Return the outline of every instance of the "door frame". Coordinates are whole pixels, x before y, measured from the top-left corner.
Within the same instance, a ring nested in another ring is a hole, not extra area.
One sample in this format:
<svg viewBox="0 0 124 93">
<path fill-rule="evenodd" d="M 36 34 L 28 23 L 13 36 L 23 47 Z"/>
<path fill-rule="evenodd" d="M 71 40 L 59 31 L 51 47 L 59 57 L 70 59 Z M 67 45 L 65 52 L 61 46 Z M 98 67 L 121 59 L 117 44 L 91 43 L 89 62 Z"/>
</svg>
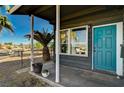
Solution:
<svg viewBox="0 0 124 93">
<path fill-rule="evenodd" d="M 94 60 L 93 56 L 94 58 L 93 53 L 94 55 L 93 51 L 94 39 L 94 28 L 99 27 L 108 26 L 112 25 L 116 25 L 117 26 L 116 35 L 116 72 L 115 73 L 119 76 L 123 76 L 123 59 L 120 57 L 121 53 L 121 46 L 119 45 L 123 44 L 123 22 L 116 22 L 118 23 L 113 23 L 101 25 L 93 26 L 92 29 L 92 70 L 94 70 L 94 65 L 93 58 Z"/>
</svg>

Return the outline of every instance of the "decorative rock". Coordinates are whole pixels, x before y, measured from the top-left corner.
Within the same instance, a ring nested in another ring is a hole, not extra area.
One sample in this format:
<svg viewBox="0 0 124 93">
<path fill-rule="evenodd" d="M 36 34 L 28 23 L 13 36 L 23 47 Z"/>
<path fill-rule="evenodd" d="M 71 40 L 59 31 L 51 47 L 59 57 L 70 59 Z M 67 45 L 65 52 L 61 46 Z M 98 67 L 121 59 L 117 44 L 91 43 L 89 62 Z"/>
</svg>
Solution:
<svg viewBox="0 0 124 93">
<path fill-rule="evenodd" d="M 55 72 L 55 65 L 53 61 L 48 61 L 50 62 L 43 63 L 42 71 L 47 70 L 51 73 Z"/>
<path fill-rule="evenodd" d="M 43 70 L 42 73 L 43 78 L 44 77 L 48 77 L 50 73 L 49 72 L 48 70 Z"/>
<path fill-rule="evenodd" d="M 115 77 L 118 79 L 120 79 L 120 76 Z"/>
</svg>

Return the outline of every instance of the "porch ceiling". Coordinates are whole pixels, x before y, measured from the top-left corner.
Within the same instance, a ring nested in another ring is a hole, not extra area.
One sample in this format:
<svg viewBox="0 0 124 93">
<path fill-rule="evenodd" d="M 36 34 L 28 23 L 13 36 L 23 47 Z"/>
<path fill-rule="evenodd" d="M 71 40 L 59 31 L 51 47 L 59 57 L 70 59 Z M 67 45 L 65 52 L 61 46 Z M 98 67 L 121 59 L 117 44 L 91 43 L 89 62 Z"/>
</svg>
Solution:
<svg viewBox="0 0 124 93">
<path fill-rule="evenodd" d="M 104 12 L 104 11 L 113 9 L 117 8 L 121 8 L 124 6 L 94 6 L 78 5 L 61 5 L 61 23 L 63 24 L 73 19 L 81 17 L 85 17 L 91 15 L 93 15 L 99 12 Z M 10 10 L 9 12 L 12 14 L 16 14 L 29 15 L 33 14 L 34 15 L 41 18 L 48 20 L 51 24 L 55 24 L 56 14 L 55 5 L 22 5 L 20 6 L 13 6 Z"/>
<path fill-rule="evenodd" d="M 10 9 L 9 13 L 19 15 L 31 15 L 32 14 L 36 16 L 47 20 L 51 22 L 51 20 L 55 19 L 55 6 L 53 5 L 23 5 L 19 6 L 14 6 Z"/>
</svg>

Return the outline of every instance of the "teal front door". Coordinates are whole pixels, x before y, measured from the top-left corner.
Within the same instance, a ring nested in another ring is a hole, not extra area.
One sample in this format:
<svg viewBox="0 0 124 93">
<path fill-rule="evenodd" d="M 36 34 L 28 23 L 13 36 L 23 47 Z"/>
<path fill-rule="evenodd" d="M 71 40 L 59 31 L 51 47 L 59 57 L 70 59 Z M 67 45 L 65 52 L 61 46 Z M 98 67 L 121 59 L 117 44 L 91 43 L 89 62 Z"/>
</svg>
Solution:
<svg viewBox="0 0 124 93">
<path fill-rule="evenodd" d="M 112 72 L 115 72 L 116 70 L 116 25 L 108 25 L 110 26 L 105 26 L 97 27 L 92 30 L 94 30 L 93 33 L 94 37 L 93 35 L 93 65 L 95 69 L 100 70 Z"/>
</svg>

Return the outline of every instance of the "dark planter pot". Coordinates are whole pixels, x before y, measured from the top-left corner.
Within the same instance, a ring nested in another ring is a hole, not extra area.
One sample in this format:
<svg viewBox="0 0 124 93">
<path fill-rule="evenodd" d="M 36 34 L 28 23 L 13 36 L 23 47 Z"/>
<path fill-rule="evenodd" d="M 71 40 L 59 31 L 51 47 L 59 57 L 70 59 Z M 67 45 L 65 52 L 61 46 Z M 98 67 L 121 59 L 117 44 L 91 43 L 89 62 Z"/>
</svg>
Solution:
<svg viewBox="0 0 124 93">
<path fill-rule="evenodd" d="M 33 69 L 33 71 L 36 73 L 40 74 L 42 70 L 43 64 L 41 63 L 34 63 L 33 65 L 32 63 Z"/>
</svg>

